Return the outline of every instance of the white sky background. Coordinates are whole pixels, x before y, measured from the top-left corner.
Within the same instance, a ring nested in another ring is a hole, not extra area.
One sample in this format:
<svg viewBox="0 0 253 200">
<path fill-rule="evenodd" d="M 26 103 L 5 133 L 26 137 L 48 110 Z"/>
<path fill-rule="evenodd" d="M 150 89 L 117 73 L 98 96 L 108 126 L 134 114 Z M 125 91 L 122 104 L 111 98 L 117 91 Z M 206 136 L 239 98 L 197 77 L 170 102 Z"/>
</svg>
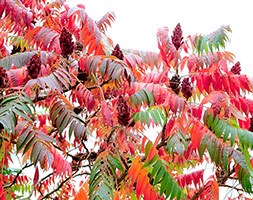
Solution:
<svg viewBox="0 0 253 200">
<path fill-rule="evenodd" d="M 171 34 L 177 23 L 180 23 L 182 28 L 184 37 L 195 33 L 202 34 L 207 34 L 213 32 L 223 25 L 229 25 L 232 29 L 232 34 L 230 34 L 230 41 L 227 45 L 226 50 L 235 54 L 235 61 L 240 61 L 242 69 L 242 73 L 249 75 L 249 77 L 253 77 L 253 57 L 252 53 L 253 45 L 253 26 L 252 22 L 253 18 L 252 1 L 248 0 L 239 1 L 219 0 L 213 0 L 209 1 L 201 0 L 158 0 L 154 1 L 150 0 L 66 0 L 71 7 L 80 3 L 85 5 L 88 15 L 95 20 L 99 20 L 106 12 L 113 11 L 116 16 L 116 21 L 112 24 L 112 28 L 107 31 L 107 35 L 113 40 L 115 44 L 118 43 L 123 48 L 127 48 L 145 50 L 158 51 L 156 36 L 157 29 L 164 26 L 168 26 Z"/>
<path fill-rule="evenodd" d="M 116 20 L 108 30 L 107 35 L 113 40 L 116 45 L 118 42 L 121 48 L 126 48 L 143 50 L 158 51 L 156 33 L 159 27 L 168 26 L 171 34 L 177 23 L 180 23 L 182 28 L 184 37 L 194 34 L 208 34 L 216 30 L 223 25 L 230 25 L 232 32 L 230 35 L 230 41 L 227 45 L 226 50 L 235 54 L 235 61 L 240 61 L 242 69 L 242 73 L 248 75 L 251 79 L 253 76 L 253 56 L 252 52 L 253 46 L 253 21 L 252 1 L 248 0 L 236 1 L 230 0 L 212 0 L 208 1 L 204 0 L 144 0 L 66 0 L 71 7 L 81 3 L 85 5 L 88 15 L 95 20 L 99 20 L 103 15 L 109 11 L 113 11 L 116 16 Z M 224 199 L 228 191 L 226 187 L 220 190 L 220 199 Z"/>
</svg>

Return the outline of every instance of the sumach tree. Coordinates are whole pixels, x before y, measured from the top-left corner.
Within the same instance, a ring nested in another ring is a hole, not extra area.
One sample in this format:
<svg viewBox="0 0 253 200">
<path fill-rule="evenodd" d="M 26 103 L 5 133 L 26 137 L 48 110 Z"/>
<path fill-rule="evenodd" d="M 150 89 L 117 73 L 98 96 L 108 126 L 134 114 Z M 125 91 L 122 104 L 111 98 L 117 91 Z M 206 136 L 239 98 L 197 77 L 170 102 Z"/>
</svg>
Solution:
<svg viewBox="0 0 253 200">
<path fill-rule="evenodd" d="M 53 199 L 161 199 L 219 199 L 219 188 L 226 187 L 236 191 L 239 197 L 252 193 L 252 176 L 253 120 L 253 101 L 246 97 L 252 93 L 252 84 L 247 76 L 241 73 L 240 64 L 232 53 L 224 50 L 231 31 L 229 26 L 222 26 L 211 34 L 203 35 L 197 34 L 184 37 L 180 23 L 171 31 L 166 27 L 159 28 L 157 38 L 159 52 L 142 51 L 122 48 L 106 35 L 106 30 L 115 19 L 114 13 L 108 12 L 99 21 L 94 21 L 86 12 L 84 4 L 71 8 L 62 0 L 54 0 L 47 4 L 45 0 L 29 1 L 0 0 L 0 7 L 0 170 L 0 199 L 22 198 Z M 206 164 L 214 169 L 204 178 Z M 200 170 L 188 171 L 200 165 Z"/>
</svg>

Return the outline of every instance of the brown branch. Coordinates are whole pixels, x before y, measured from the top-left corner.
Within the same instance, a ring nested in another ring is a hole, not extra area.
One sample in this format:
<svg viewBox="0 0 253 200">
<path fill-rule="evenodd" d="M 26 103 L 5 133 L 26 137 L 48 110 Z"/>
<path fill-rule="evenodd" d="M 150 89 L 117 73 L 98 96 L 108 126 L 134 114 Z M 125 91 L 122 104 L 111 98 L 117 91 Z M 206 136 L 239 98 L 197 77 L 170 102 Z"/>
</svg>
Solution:
<svg viewBox="0 0 253 200">
<path fill-rule="evenodd" d="M 243 192 L 245 191 L 241 188 L 237 188 L 233 186 L 224 184 L 219 184 L 220 187 L 225 187 L 237 190 L 237 191 L 241 191 Z"/>
<path fill-rule="evenodd" d="M 72 178 L 73 178 L 74 175 L 68 177 L 60 183 L 58 187 L 47 194 L 41 198 L 41 200 L 49 198 L 51 195 L 61 189 L 62 186 Z"/>
<path fill-rule="evenodd" d="M 203 187 L 202 187 L 192 196 L 190 200 L 194 200 L 198 198 L 201 194 L 203 191 L 205 187 L 204 185 Z"/>
<path fill-rule="evenodd" d="M 162 135 L 161 140 L 159 144 L 157 144 L 156 149 L 158 149 L 164 146 L 166 146 L 167 142 L 166 141 L 165 135 L 166 125 L 165 123 L 162 130 Z"/>
</svg>

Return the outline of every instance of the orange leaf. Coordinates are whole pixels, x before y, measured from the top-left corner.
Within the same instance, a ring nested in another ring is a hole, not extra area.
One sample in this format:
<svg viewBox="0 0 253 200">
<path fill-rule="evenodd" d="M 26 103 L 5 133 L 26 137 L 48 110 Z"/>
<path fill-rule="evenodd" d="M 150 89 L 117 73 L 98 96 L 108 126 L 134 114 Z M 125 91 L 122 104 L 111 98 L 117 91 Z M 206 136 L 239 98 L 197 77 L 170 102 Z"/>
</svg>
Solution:
<svg viewBox="0 0 253 200">
<path fill-rule="evenodd" d="M 155 147 L 153 144 L 148 154 L 147 161 L 149 161 L 154 158 L 154 156 L 158 155 L 158 151 Z"/>
<path fill-rule="evenodd" d="M 141 198 L 139 197 L 147 191 L 145 191 L 146 183 L 148 182 L 147 178 L 148 179 L 146 174 L 145 171 L 140 171 L 142 172 L 138 175 L 136 187 L 136 192 L 137 198 Z"/>
<path fill-rule="evenodd" d="M 200 128 L 197 124 L 193 124 L 193 126 L 190 131 L 192 144 L 193 150 L 198 149 L 200 145 L 201 137 L 202 139 L 201 135 Z"/>
<path fill-rule="evenodd" d="M 211 189 L 212 199 L 215 200 L 219 200 L 219 187 L 217 183 L 216 179 L 213 179 L 213 184 L 212 182 Z"/>
<path fill-rule="evenodd" d="M 88 200 L 88 195 L 86 194 L 88 194 L 87 190 L 86 186 L 87 188 L 87 184 L 84 184 L 83 187 L 80 188 L 79 192 L 75 195 L 74 200 Z"/>
<path fill-rule="evenodd" d="M 141 163 L 140 162 L 140 158 L 139 156 L 134 159 L 132 164 L 128 172 L 128 174 L 131 178 L 132 176 L 132 183 L 133 185 L 136 180 L 142 167 Z"/>
</svg>

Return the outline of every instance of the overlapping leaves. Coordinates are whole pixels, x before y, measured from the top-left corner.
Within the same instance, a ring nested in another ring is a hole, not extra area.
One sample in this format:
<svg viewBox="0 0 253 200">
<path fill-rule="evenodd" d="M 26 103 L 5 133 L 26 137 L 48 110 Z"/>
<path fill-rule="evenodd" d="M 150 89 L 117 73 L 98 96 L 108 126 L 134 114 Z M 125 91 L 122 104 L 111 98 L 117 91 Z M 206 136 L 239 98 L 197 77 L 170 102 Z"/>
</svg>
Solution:
<svg viewBox="0 0 253 200">
<path fill-rule="evenodd" d="M 241 174 L 238 178 L 243 188 L 247 192 L 252 192 L 252 187 L 249 179 L 242 179 L 248 176 L 250 178 L 250 169 L 251 167 L 248 162 L 247 153 L 246 154 L 229 146 L 227 143 L 222 141 L 211 131 L 205 126 L 196 121 L 195 121 L 190 130 L 191 137 L 192 143 L 193 148 L 197 148 L 199 152 L 200 157 L 202 158 L 206 150 L 207 150 L 209 154 L 211 159 L 216 165 L 223 166 L 226 171 L 230 170 L 229 169 L 229 158 L 233 158 L 234 161 L 238 164 Z M 228 136 L 231 131 L 230 126 L 225 125 L 223 131 L 228 133 Z M 246 141 L 243 145 L 247 145 Z M 225 141 L 228 139 L 225 137 Z"/>
<path fill-rule="evenodd" d="M 198 55 L 203 54 L 204 51 L 207 55 L 209 51 L 213 53 L 215 49 L 216 50 L 220 50 L 221 46 L 223 48 L 225 48 L 225 42 L 227 42 L 229 40 L 228 33 L 231 32 L 231 28 L 228 26 L 221 26 L 221 27 L 212 33 L 205 35 L 195 35 L 190 37 L 190 40 L 193 46 L 197 51 Z"/>
<path fill-rule="evenodd" d="M 13 65 L 18 68 L 19 68 L 28 64 L 29 61 L 32 56 L 38 53 L 38 51 L 32 51 L 30 52 L 16 53 L 16 54 L 9 56 L 6 57 L 0 60 L 0 66 L 1 66 L 7 70 L 11 69 L 11 68 Z M 53 55 L 51 53 L 44 51 L 40 51 L 40 55 L 42 63 L 42 64 L 46 64 L 49 63 Z"/>
<path fill-rule="evenodd" d="M 33 109 L 34 109 L 32 101 L 26 96 L 21 94 L 20 95 L 16 94 L 18 95 L 13 95 L 9 96 L 3 100 L 0 104 L 0 122 L 3 126 L 6 131 L 10 133 L 10 132 L 14 134 L 15 132 L 15 128 L 17 121 L 19 117 L 24 119 L 25 120 L 32 122 L 34 118 Z"/>
<path fill-rule="evenodd" d="M 69 125 L 69 136 L 70 138 L 74 132 L 74 136 L 80 139 L 86 139 L 86 124 L 82 119 L 82 118 L 77 115 L 73 110 L 74 108 L 68 100 L 67 98 L 62 95 L 58 94 L 58 96 L 57 94 L 53 100 L 52 100 L 50 108 L 50 118 L 52 122 L 53 126 L 55 126 L 59 131 L 61 134 Z"/>
<path fill-rule="evenodd" d="M 240 143 L 242 147 L 246 148 L 250 148 L 253 149 L 253 135 L 251 131 L 245 130 L 233 125 L 232 120 L 230 123 L 230 120 L 225 121 L 221 119 L 218 118 L 220 117 L 214 117 L 212 113 L 211 115 L 209 115 L 205 122 L 210 129 L 214 132 L 217 137 L 222 138 L 223 138 L 223 142 L 230 141 L 230 145 L 233 146 L 235 142 L 236 139 L 239 138 Z"/>
<path fill-rule="evenodd" d="M 122 173 L 125 170 L 123 166 L 120 161 L 119 156 L 111 154 L 110 152 L 104 151 L 96 161 L 93 166 L 91 172 L 89 183 L 89 199 L 94 200 L 103 199 L 108 200 L 112 198 L 113 198 L 114 192 L 118 185 L 117 181 L 119 177 L 118 172 Z"/>
<path fill-rule="evenodd" d="M 134 114 L 133 117 L 132 117 L 135 123 L 139 121 L 143 124 L 145 124 L 144 123 L 148 125 L 149 128 L 150 124 L 156 123 L 154 124 L 162 126 L 166 123 L 166 114 L 163 108 L 158 106 L 152 106 L 145 111 L 141 111 Z"/>
<path fill-rule="evenodd" d="M 122 61 L 113 57 L 97 56 L 88 57 L 83 57 L 83 58 L 79 60 L 79 67 L 84 70 L 90 75 L 95 75 L 100 76 L 105 80 L 110 80 L 114 81 L 118 84 L 120 84 L 124 81 L 126 81 L 131 82 L 135 80 L 135 78 L 132 73 L 128 66 Z"/>
</svg>

